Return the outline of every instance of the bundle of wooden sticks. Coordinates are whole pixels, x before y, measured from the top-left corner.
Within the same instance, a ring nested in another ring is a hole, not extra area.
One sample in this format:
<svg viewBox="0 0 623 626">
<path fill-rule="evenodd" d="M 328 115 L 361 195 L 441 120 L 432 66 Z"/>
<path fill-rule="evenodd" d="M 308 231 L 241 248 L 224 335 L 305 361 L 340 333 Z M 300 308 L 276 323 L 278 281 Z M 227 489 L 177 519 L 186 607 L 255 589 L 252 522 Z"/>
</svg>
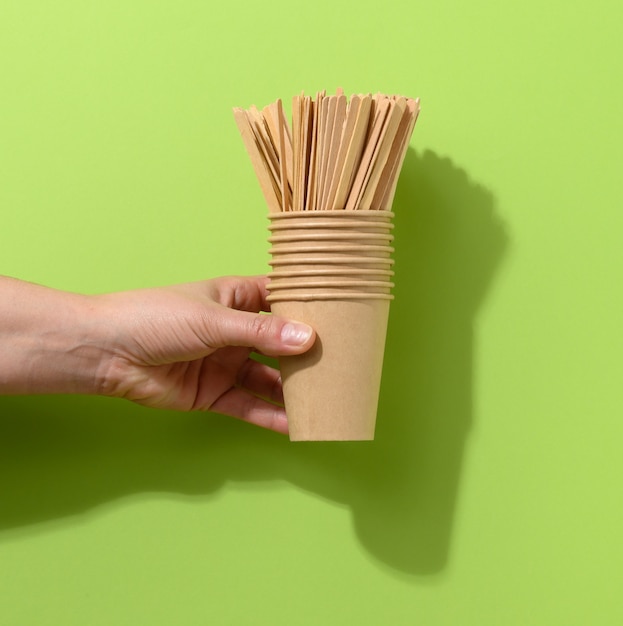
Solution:
<svg viewBox="0 0 623 626">
<path fill-rule="evenodd" d="M 419 99 L 382 95 L 353 95 L 349 100 L 340 89 L 336 94 L 327 96 L 325 92 L 316 93 L 316 99 L 303 95 L 293 97 L 291 126 L 287 123 L 281 99 L 259 110 L 254 106 L 248 109 L 234 108 L 234 116 L 270 211 L 365 210 L 391 210 L 398 178 L 420 108 Z"/>
</svg>

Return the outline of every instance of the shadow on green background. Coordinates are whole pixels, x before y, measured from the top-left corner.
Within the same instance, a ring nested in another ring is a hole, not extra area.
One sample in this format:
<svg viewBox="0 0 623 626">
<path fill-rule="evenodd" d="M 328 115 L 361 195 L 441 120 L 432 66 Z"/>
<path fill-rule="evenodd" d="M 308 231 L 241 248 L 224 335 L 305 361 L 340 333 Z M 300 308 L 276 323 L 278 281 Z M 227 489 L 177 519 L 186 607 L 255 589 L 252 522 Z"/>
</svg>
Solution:
<svg viewBox="0 0 623 626">
<path fill-rule="evenodd" d="M 396 214 L 396 300 L 392 303 L 376 441 L 361 443 L 290 443 L 282 437 L 218 416 L 154 411 L 116 400 L 76 397 L 0 398 L 0 532 L 82 513 L 95 506 L 126 495 L 149 492 L 209 495 L 229 481 L 287 480 L 301 489 L 350 506 L 359 540 L 375 558 L 393 568 L 410 574 L 425 575 L 442 571 L 449 557 L 455 507 L 466 440 L 473 419 L 474 325 L 478 311 L 509 241 L 496 213 L 491 193 L 469 181 L 465 172 L 431 152 L 408 152 L 394 206 Z"/>
</svg>

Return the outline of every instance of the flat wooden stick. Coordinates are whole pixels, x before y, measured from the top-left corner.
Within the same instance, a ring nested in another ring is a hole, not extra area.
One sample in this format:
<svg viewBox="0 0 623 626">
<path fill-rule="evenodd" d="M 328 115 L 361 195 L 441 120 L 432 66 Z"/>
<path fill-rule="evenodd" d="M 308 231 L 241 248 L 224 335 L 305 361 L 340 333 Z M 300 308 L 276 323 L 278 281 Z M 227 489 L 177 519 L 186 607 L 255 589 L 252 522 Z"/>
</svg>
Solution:
<svg viewBox="0 0 623 626">
<path fill-rule="evenodd" d="M 309 163 L 309 170 L 307 182 L 308 187 L 305 205 L 305 210 L 316 210 L 317 185 L 317 178 L 318 160 L 317 156 L 318 148 L 318 141 L 319 111 L 323 100 L 325 96 L 323 92 L 317 92 L 315 101 L 312 104 L 312 117 L 311 140 Z"/>
<path fill-rule="evenodd" d="M 370 209 L 375 210 L 381 210 L 382 201 L 387 193 L 388 187 L 392 184 L 392 179 L 396 172 L 396 168 L 404 140 L 408 128 L 411 120 L 411 111 L 407 104 L 404 110 L 389 152 L 386 163 L 384 166 L 372 199 Z"/>
<path fill-rule="evenodd" d="M 405 98 L 399 98 L 393 101 L 376 148 L 374 156 L 374 160 L 359 206 L 360 210 L 370 210 L 372 205 L 372 201 L 385 167 L 401 121 L 407 106 Z"/>
<path fill-rule="evenodd" d="M 268 130 L 271 140 L 276 149 L 281 153 L 280 144 L 280 132 L 284 131 L 285 147 L 285 161 L 287 169 L 287 177 L 291 190 L 293 185 L 292 158 L 292 140 L 287 123 L 285 126 L 280 125 L 279 107 L 283 107 L 281 99 L 279 99 L 263 108 L 262 113 L 265 125 Z M 280 159 L 282 158 L 282 152 Z"/>
<path fill-rule="evenodd" d="M 277 102 L 278 128 L 280 155 L 280 180 L 282 200 L 282 211 L 291 211 L 291 199 L 290 184 L 288 179 L 288 175 L 286 145 L 286 133 L 285 129 L 286 125 L 283 109 L 282 102 L 279 98 Z"/>
<path fill-rule="evenodd" d="M 359 208 L 360 198 L 364 190 L 369 177 L 377 144 L 385 123 L 386 118 L 390 108 L 390 100 L 386 98 L 381 98 L 375 97 L 374 101 L 375 115 L 371 128 L 369 132 L 365 148 L 354 180 L 349 194 L 346 206 L 346 210 L 355 210 Z"/>
<path fill-rule="evenodd" d="M 322 122 L 320 128 L 320 150 L 319 154 L 320 160 L 320 164 L 318 180 L 318 189 L 316 199 L 316 210 L 322 211 L 325 207 L 323 203 L 325 186 L 327 178 L 327 171 L 329 163 L 329 154 L 331 147 L 331 134 L 333 130 L 333 121 L 335 118 L 335 109 L 337 102 L 336 96 L 327 96 L 322 103 L 323 107 L 320 113 L 322 117 Z"/>
<path fill-rule="evenodd" d="M 310 97 L 304 97 L 302 101 L 301 114 L 301 131 L 300 170 L 300 183 L 302 192 L 299 203 L 298 210 L 304 210 L 306 205 L 307 197 L 309 190 L 310 156 L 311 143 L 312 113 L 312 103 Z"/>
<path fill-rule="evenodd" d="M 332 181 L 335 176 L 335 170 L 338 157 L 340 144 L 342 139 L 346 117 L 347 101 L 346 97 L 342 94 L 337 96 L 335 100 L 335 110 L 328 150 L 322 201 L 322 206 L 325 210 L 331 208 L 331 202 L 329 197 Z"/>
<path fill-rule="evenodd" d="M 325 91 L 317 92 L 315 99 L 302 94 L 292 99 L 292 126 L 286 121 L 282 100 L 278 100 L 259 111 L 254 105 L 248 109 L 234 108 L 235 119 L 270 211 L 337 210 L 391 210 L 400 173 L 420 109 L 420 100 L 382 94 L 352 95 L 349 102 L 340 87 L 335 95 L 327 97 Z"/>
<path fill-rule="evenodd" d="M 277 189 L 280 189 L 279 158 L 276 149 L 271 140 L 262 115 L 253 105 L 247 112 L 250 123 L 258 144 L 268 165 L 274 180 Z"/>
<path fill-rule="evenodd" d="M 395 161 L 392 167 L 392 172 L 387 187 L 379 204 L 379 210 L 391 210 L 392 205 L 403 163 L 407 152 L 414 127 L 420 112 L 420 101 L 418 97 L 417 99 L 407 99 L 407 109 L 409 122 L 402 138 L 402 142 Z"/>
<path fill-rule="evenodd" d="M 280 209 L 280 203 L 275 191 L 268 166 L 257 143 L 246 111 L 240 108 L 233 108 L 234 117 L 250 159 L 261 189 L 270 212 L 278 212 Z"/>
<path fill-rule="evenodd" d="M 300 171 L 300 145 L 301 139 L 300 126 L 301 122 L 300 113 L 300 100 L 301 96 L 295 95 L 292 100 L 292 168 L 293 172 L 292 189 L 292 210 L 298 210 L 300 198 L 303 192 L 301 184 Z"/>
<path fill-rule="evenodd" d="M 352 96 L 347 123 L 347 141 L 343 141 L 346 151 L 330 206 L 333 210 L 344 209 L 346 205 L 348 195 L 358 166 L 360 162 L 370 118 L 372 100 L 369 96 Z"/>
<path fill-rule="evenodd" d="M 360 105 L 360 98 L 354 94 L 348 103 L 339 145 L 336 157 L 326 200 L 326 205 L 328 209 L 333 209 L 338 186 L 341 179 L 349 146 L 351 142 L 354 129 Z"/>
</svg>

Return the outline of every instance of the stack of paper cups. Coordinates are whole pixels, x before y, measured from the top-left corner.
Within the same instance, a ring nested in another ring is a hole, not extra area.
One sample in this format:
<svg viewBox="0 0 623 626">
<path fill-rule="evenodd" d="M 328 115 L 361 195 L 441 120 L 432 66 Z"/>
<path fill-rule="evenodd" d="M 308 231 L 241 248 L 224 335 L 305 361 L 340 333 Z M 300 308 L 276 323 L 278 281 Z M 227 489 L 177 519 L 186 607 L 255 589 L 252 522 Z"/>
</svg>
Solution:
<svg viewBox="0 0 623 626">
<path fill-rule="evenodd" d="M 280 358 L 286 411 L 289 419 L 290 439 L 294 441 L 333 440 L 372 440 L 374 435 L 382 368 L 392 283 L 392 213 L 388 211 L 340 211 L 284 212 L 270 215 L 271 268 L 268 299 L 274 314 L 307 323 L 315 329 L 318 338 L 311 350 L 301 355 Z"/>
</svg>

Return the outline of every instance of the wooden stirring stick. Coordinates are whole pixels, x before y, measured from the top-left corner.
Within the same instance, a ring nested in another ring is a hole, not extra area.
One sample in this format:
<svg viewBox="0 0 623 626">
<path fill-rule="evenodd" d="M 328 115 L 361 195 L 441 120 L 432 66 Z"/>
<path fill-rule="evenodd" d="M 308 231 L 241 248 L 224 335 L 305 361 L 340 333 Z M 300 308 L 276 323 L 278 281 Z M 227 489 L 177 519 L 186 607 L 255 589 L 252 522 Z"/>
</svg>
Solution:
<svg viewBox="0 0 623 626">
<path fill-rule="evenodd" d="M 301 129 L 302 121 L 302 96 L 297 95 L 292 98 L 292 144 L 293 162 L 292 166 L 293 172 L 292 201 L 292 210 L 296 211 L 300 209 L 304 191 L 301 173 L 301 153 L 302 133 Z"/>
<path fill-rule="evenodd" d="M 317 157 L 319 166 L 317 170 L 317 177 L 316 206 L 316 210 L 321 210 L 324 208 L 322 204 L 324 194 L 324 190 L 330 145 L 330 141 L 336 106 L 336 96 L 328 96 L 323 100 L 320 112 L 319 129 L 319 137 Z"/>
<path fill-rule="evenodd" d="M 326 166 L 321 207 L 324 210 L 329 209 L 331 203 L 329 198 L 331 186 L 339 153 L 339 149 L 343 134 L 346 115 L 347 102 L 346 98 L 343 94 L 335 97 L 335 110 L 332 121 L 332 126 L 328 143 L 328 147 L 326 159 Z"/>
<path fill-rule="evenodd" d="M 234 108 L 234 116 L 270 211 L 337 210 L 391 210 L 399 175 L 420 109 L 419 99 L 382 95 L 353 95 L 349 102 L 340 88 L 335 96 L 326 96 L 326 92 L 318 92 L 315 99 L 302 95 L 293 97 L 291 126 L 286 122 L 281 99 L 260 110 L 253 106 L 246 110 Z"/>
<path fill-rule="evenodd" d="M 307 179 L 307 190 L 305 206 L 306 210 L 316 210 L 317 189 L 318 153 L 318 142 L 319 112 L 323 101 L 325 97 L 325 91 L 317 92 L 312 108 L 312 117 L 311 142 L 309 160 L 309 171 Z"/>
<path fill-rule="evenodd" d="M 292 149 L 292 140 L 289 127 L 284 117 L 279 115 L 279 108 L 283 109 L 282 101 L 279 98 L 277 101 L 263 108 L 261 112 L 272 143 L 275 148 L 280 150 L 280 133 L 284 131 L 285 151 L 285 161 L 287 172 L 287 179 L 291 190 L 293 186 L 293 177 L 292 166 L 293 160 Z"/>
<path fill-rule="evenodd" d="M 329 208 L 333 210 L 345 209 L 348 193 L 352 185 L 356 170 L 360 163 L 371 112 L 371 96 L 366 96 L 353 96 L 351 100 L 343 140 L 344 153 L 340 157 L 335 173 L 336 182 L 329 199 Z"/>
<path fill-rule="evenodd" d="M 267 204 L 271 212 L 278 212 L 281 206 L 280 199 L 277 195 L 271 173 L 258 145 L 248 117 L 246 111 L 240 108 L 234 108 L 234 117 L 251 161 Z"/>
<path fill-rule="evenodd" d="M 263 116 L 253 105 L 247 112 L 247 116 L 258 145 L 272 175 L 274 183 L 278 191 L 280 188 L 279 159 L 276 149 L 271 140 Z M 280 190 L 277 195 L 280 197 Z"/>
<path fill-rule="evenodd" d="M 389 99 L 385 98 L 377 98 L 375 102 L 375 116 L 369 133 L 367 139 L 367 144 L 349 194 L 345 209 L 350 210 L 355 210 L 359 208 L 359 203 L 367 182 L 371 173 L 371 169 L 378 141 L 384 126 L 386 118 L 390 108 L 391 103 Z"/>
<path fill-rule="evenodd" d="M 379 199 L 375 196 L 372 208 L 376 208 L 381 211 L 391 211 L 395 193 L 403 163 L 409 147 L 409 142 L 420 111 L 420 99 L 407 98 L 407 109 L 404 116 L 407 120 L 407 125 L 405 129 L 401 129 L 400 145 L 390 157 L 391 164 L 391 170 L 386 182 L 385 189 L 379 197 Z M 389 161 L 387 167 L 390 167 Z"/>
<path fill-rule="evenodd" d="M 404 113 L 407 107 L 406 101 L 403 97 L 391 102 L 392 103 L 375 150 L 371 170 L 358 206 L 359 210 L 370 210 L 373 198 L 387 162 L 397 132 Z"/>
<path fill-rule="evenodd" d="M 304 210 L 305 208 L 309 186 L 308 179 L 309 181 L 310 164 L 312 116 L 312 101 L 310 97 L 304 97 L 301 102 L 301 148 L 299 153 L 300 165 L 300 186 L 301 190 L 298 208 L 298 210 Z"/>
<path fill-rule="evenodd" d="M 277 112 L 278 118 L 279 152 L 280 178 L 282 201 L 282 211 L 291 211 L 291 199 L 290 184 L 288 178 L 288 155 L 286 151 L 286 124 L 284 116 L 282 102 L 278 100 Z"/>
</svg>

